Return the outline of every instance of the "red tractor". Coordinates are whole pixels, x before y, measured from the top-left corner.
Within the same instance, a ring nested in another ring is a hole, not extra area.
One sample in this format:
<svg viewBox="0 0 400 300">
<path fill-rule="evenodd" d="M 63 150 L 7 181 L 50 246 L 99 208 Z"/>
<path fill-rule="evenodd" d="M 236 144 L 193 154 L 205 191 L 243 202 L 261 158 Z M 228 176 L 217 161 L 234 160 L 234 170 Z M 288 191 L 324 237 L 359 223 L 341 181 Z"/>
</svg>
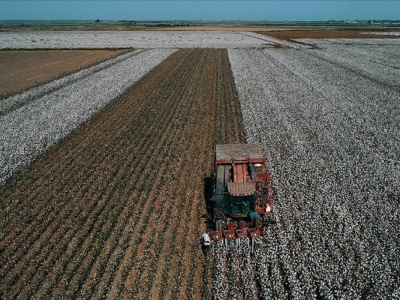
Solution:
<svg viewBox="0 0 400 300">
<path fill-rule="evenodd" d="M 270 173 L 266 171 L 266 162 L 263 155 L 262 150 L 259 146 L 250 144 L 221 144 L 216 146 L 215 157 L 215 168 L 213 194 L 211 200 L 214 207 L 214 214 L 218 214 L 218 217 L 223 216 L 223 222 L 214 219 L 214 228 L 210 233 L 211 240 L 215 242 L 223 240 L 226 245 L 230 241 L 234 241 L 239 244 L 240 240 L 247 237 L 252 241 L 252 251 L 254 251 L 254 241 L 263 236 L 263 219 L 272 214 L 274 201 L 271 189 L 271 177 Z M 219 221 L 220 224 L 215 224 Z"/>
</svg>

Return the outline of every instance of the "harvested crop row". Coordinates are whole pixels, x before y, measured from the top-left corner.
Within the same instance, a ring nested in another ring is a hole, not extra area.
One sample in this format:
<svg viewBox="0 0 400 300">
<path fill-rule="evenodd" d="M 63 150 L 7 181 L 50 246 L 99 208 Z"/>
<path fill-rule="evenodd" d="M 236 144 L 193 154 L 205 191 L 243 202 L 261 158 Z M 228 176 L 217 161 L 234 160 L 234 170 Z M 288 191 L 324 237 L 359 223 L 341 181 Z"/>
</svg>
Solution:
<svg viewBox="0 0 400 300">
<path fill-rule="evenodd" d="M 214 143 L 243 140 L 244 135 L 238 102 L 226 50 L 180 50 L 172 55 L 78 130 L 44 153 L 34 162 L 0 187 L 1 207 L 6 212 L 1 219 L 2 233 L 0 247 L 5 263 L 0 266 L 2 298 L 42 298 L 59 296 L 86 298 L 120 298 L 153 299 L 210 298 L 212 284 L 204 276 L 212 276 L 212 270 L 200 251 L 199 239 L 205 227 L 204 174 L 211 172 Z M 224 123 L 218 121 L 222 116 Z"/>
<path fill-rule="evenodd" d="M 20 167 L 27 164 L 43 151 L 71 132 L 81 124 L 89 119 L 109 102 L 121 94 L 131 85 L 176 50 L 164 49 L 162 50 L 151 50 L 129 53 L 112 60 L 74 74 L 50 84 L 37 88 L 33 94 L 29 91 L 21 95 L 6 99 L 1 105 L 12 105 L 6 109 L 4 116 L 0 114 L 0 130 L 2 134 L 0 138 L 0 183 L 8 178 Z M 22 103 L 22 107 L 13 108 L 15 102 Z M 18 100 L 12 100 L 23 98 L 22 102 Z"/>
<path fill-rule="evenodd" d="M 257 251 L 256 267 L 261 296 L 277 298 L 397 298 L 399 291 L 398 277 L 400 248 L 399 206 L 400 160 L 400 118 L 399 92 L 397 87 L 392 87 L 349 69 L 343 63 L 334 63 L 341 58 L 321 59 L 321 51 L 266 49 L 264 51 L 254 50 L 230 50 L 229 53 L 241 104 L 248 142 L 259 143 L 264 149 L 278 196 L 276 206 L 277 224 L 266 227 L 264 244 Z M 374 68 L 374 63 L 368 62 L 369 67 Z M 355 48 L 349 52 L 360 51 Z M 382 68 L 377 64 L 375 70 Z"/>
<path fill-rule="evenodd" d="M 51 81 L 91 65 L 97 64 L 102 61 L 118 56 L 129 50 L 63 50 L 59 51 L 56 50 L 52 51 L 0 51 L 0 99 L 1 99 L 20 92 L 32 87 Z"/>
</svg>

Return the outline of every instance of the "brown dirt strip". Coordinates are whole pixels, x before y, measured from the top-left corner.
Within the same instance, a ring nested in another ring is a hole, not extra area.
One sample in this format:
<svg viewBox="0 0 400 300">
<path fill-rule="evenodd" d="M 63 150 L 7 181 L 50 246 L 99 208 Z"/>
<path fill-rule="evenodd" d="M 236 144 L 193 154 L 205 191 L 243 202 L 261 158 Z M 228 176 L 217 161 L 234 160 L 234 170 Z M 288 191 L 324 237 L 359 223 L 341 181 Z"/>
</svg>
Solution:
<svg viewBox="0 0 400 300">
<path fill-rule="evenodd" d="M 281 30 L 277 31 L 254 31 L 256 33 L 274 37 L 279 39 L 288 40 L 306 38 L 314 39 L 331 38 L 342 38 L 361 39 L 382 38 L 389 39 L 398 38 L 400 37 L 386 35 L 372 34 L 362 34 L 363 31 L 349 30 Z"/>
<path fill-rule="evenodd" d="M 0 251 L 2 259 L 0 267 L 0 298 L 44 298 L 60 296 L 86 298 L 95 297 L 150 299 L 210 298 L 212 270 L 200 250 L 199 239 L 205 228 L 204 174 L 211 174 L 214 143 L 245 140 L 239 104 L 226 50 L 205 50 L 193 49 L 178 51 L 153 70 L 118 99 L 111 103 L 93 119 L 38 158 L 35 162 L 0 187 L 0 207 L 4 213 L 0 221 Z"/>
<path fill-rule="evenodd" d="M 39 85 L 49 82 L 85 68 L 120 55 L 132 50 L 61 50 L 31 51 L 25 50 L 23 51 L 0 51 L 0 99 L 13 95 Z"/>
</svg>

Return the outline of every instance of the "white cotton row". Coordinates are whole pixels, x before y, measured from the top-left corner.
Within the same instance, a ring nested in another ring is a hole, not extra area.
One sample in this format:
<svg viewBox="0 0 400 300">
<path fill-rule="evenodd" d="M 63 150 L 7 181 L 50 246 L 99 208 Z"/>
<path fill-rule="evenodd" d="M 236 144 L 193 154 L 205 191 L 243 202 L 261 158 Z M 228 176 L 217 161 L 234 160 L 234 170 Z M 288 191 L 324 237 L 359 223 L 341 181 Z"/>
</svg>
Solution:
<svg viewBox="0 0 400 300">
<path fill-rule="evenodd" d="M 376 50 L 377 62 L 370 61 L 364 65 L 357 63 L 362 55 L 357 44 L 347 46 L 347 55 L 334 54 L 332 50 L 254 49 L 229 49 L 229 55 L 242 110 L 247 142 L 261 145 L 267 158 L 277 196 L 275 211 L 278 223 L 266 226 L 263 244 L 257 247 L 256 253 L 253 257 L 255 277 L 249 280 L 261 299 L 313 299 L 317 298 L 332 299 L 393 298 L 399 290 L 400 248 L 400 208 L 398 204 L 400 196 L 400 93 L 397 87 L 386 84 L 397 71 L 390 49 L 386 59 L 388 76 L 379 81 L 369 76 L 365 70 L 372 74 L 374 67 L 379 73 L 386 54 L 380 47 L 368 47 L 368 52 Z M 215 277 L 222 276 L 218 272 L 226 273 L 230 266 L 225 260 L 216 260 L 221 265 Z M 224 288 L 228 291 L 235 291 L 234 285 L 239 283 L 230 280 Z M 354 60 L 349 68 L 345 62 L 355 56 Z M 225 293 L 215 299 L 226 299 Z M 355 72 L 356 67 L 361 71 Z"/>
<path fill-rule="evenodd" d="M 71 132 L 81 124 L 89 119 L 108 103 L 123 93 L 126 89 L 170 55 L 177 50 L 169 49 L 153 49 L 131 54 L 124 55 L 122 59 L 115 59 L 110 63 L 104 63 L 86 70 L 71 75 L 52 84 L 41 86 L 13 98 L 4 100 L 7 105 L 0 116 L 0 183 L 7 179 L 20 167 L 27 164 L 53 144 Z"/>
<path fill-rule="evenodd" d="M 309 51 L 311 55 L 318 59 L 330 61 L 331 63 L 341 67 L 347 71 L 351 71 L 362 76 L 391 87 L 400 87 L 400 62 L 398 53 L 400 45 L 400 40 L 396 39 L 391 40 L 383 39 L 345 39 L 347 40 L 335 39 L 307 40 L 301 39 L 299 41 L 312 44 L 320 50 Z"/>
<path fill-rule="evenodd" d="M 169 32 L 161 31 L 111 32 L 70 31 L 72 32 L 40 32 L 18 33 L 0 33 L 0 49 L 56 49 L 97 48 L 101 49 L 108 48 L 235 48 L 264 47 L 272 44 L 265 40 L 262 35 L 251 36 L 233 32 L 203 31 Z"/>
<path fill-rule="evenodd" d="M 248 239 L 242 239 L 240 245 L 233 244 L 235 242 L 230 242 L 228 247 L 221 241 L 214 245 L 214 273 L 212 294 L 214 299 L 258 299 L 258 295 L 256 283 L 255 261 L 251 256 L 251 247 Z"/>
</svg>

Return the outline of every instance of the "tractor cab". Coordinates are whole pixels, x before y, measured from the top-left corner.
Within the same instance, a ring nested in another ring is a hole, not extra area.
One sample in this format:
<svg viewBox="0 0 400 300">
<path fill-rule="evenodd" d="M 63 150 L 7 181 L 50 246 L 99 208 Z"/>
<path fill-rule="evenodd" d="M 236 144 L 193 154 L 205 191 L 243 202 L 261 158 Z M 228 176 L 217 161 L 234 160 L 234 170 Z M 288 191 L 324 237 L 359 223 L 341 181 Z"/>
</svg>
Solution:
<svg viewBox="0 0 400 300">
<path fill-rule="evenodd" d="M 250 182 L 242 182 L 238 183 L 234 182 L 228 182 L 228 187 L 227 187 L 230 203 L 230 215 L 233 217 L 242 217 L 246 216 L 249 212 L 254 211 L 255 193 L 255 184 Z"/>
</svg>

